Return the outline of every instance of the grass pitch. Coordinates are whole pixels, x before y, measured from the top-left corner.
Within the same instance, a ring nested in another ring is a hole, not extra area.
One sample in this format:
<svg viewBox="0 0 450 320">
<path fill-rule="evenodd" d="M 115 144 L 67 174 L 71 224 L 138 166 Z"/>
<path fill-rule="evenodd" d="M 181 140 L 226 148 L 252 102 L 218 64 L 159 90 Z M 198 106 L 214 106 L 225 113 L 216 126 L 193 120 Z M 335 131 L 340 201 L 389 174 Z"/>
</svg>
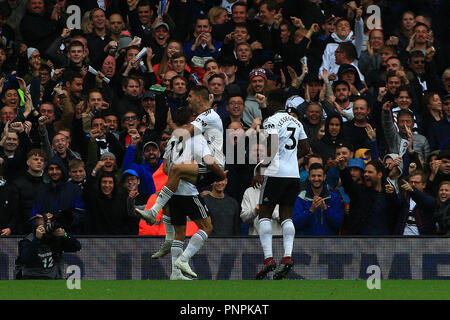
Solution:
<svg viewBox="0 0 450 320">
<path fill-rule="evenodd" d="M 281 281 L 219 280 L 186 281 L 146 280 L 81 280 L 81 290 L 69 290 L 66 285 L 66 281 L 15 281 L 0 281 L 0 300 L 183 300 L 187 298 L 186 293 L 188 292 L 189 300 L 450 300 L 450 281 L 414 280 L 381 280 L 381 290 L 374 289 L 369 291 L 364 280 L 285 280 Z"/>
</svg>

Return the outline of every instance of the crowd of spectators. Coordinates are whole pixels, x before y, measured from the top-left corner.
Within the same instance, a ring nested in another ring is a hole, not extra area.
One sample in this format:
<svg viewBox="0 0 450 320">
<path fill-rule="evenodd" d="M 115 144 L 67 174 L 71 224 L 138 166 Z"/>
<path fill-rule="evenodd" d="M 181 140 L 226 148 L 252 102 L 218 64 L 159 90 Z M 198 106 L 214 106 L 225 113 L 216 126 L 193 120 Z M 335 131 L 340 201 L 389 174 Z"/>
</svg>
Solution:
<svg viewBox="0 0 450 320">
<path fill-rule="evenodd" d="M 252 184 L 253 170 L 265 152 L 266 145 L 260 135 L 267 112 L 266 97 L 270 91 L 282 88 L 285 94 L 287 111 L 303 123 L 312 150 L 299 160 L 302 188 L 295 204 L 293 220 L 298 235 L 450 235 L 450 91 L 449 2 L 444 0 L 387 1 L 383 0 L 173 0 L 167 1 L 145 0 L 0 0 L 0 236 L 23 235 L 31 232 L 30 218 L 38 214 L 72 212 L 73 219 L 66 232 L 81 235 L 162 235 L 165 231 L 162 225 L 149 226 L 135 215 L 134 208 L 150 206 L 168 178 L 162 168 L 162 158 L 175 124 L 173 120 L 178 107 L 186 106 L 190 88 L 201 84 L 209 89 L 211 105 L 223 121 L 227 179 L 213 184 L 201 194 L 210 209 L 214 236 L 257 235 L 260 186 Z M 273 214 L 274 234 L 281 234 L 277 207 Z M 188 223 L 187 236 L 196 233 L 196 227 Z M 74 21 L 79 21 L 79 28 L 73 28 Z"/>
</svg>

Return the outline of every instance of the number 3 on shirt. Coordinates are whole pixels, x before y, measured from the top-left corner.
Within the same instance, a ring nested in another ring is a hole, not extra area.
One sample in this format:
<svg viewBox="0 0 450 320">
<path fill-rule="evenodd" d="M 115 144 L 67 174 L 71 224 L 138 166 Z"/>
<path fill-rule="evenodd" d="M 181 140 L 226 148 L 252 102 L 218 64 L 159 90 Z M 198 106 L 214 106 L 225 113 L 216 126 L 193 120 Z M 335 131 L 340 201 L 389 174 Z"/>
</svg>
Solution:
<svg viewBox="0 0 450 320">
<path fill-rule="evenodd" d="M 290 145 L 286 144 L 285 147 L 286 149 L 291 150 L 295 149 L 296 145 L 297 147 L 297 142 L 295 138 L 296 127 L 287 127 L 287 131 L 290 131 L 291 133 L 289 137 L 290 140 L 292 140 L 292 145 Z"/>
</svg>

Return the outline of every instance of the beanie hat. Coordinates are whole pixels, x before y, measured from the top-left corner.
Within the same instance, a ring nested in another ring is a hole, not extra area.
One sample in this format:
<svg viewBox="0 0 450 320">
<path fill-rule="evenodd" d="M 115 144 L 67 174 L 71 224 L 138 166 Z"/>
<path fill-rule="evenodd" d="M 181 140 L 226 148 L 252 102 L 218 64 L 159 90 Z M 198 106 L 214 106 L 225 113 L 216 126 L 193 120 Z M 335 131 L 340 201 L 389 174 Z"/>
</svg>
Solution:
<svg viewBox="0 0 450 320">
<path fill-rule="evenodd" d="M 100 158 L 100 160 L 102 160 L 107 157 L 114 158 L 112 159 L 116 160 L 116 156 L 112 153 L 110 152 L 106 152 L 102 154 Z"/>
<path fill-rule="evenodd" d="M 267 77 L 265 69 L 259 68 L 255 68 L 257 69 L 253 69 L 249 74 L 249 78 L 250 82 L 255 76 L 260 76 L 264 78 L 264 80 L 267 80 Z"/>
<path fill-rule="evenodd" d="M 30 59 L 32 55 L 36 50 L 37 52 L 37 49 L 32 47 L 28 48 L 27 49 L 27 58 Z"/>
</svg>

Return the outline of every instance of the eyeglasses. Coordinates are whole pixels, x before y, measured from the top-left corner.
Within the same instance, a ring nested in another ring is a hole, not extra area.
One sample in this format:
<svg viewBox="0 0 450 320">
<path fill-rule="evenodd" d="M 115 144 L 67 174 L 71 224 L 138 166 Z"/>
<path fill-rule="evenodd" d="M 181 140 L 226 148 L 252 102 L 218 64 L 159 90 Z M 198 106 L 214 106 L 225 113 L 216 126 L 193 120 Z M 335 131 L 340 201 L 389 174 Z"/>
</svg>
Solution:
<svg viewBox="0 0 450 320">
<path fill-rule="evenodd" d="M 424 60 L 414 60 L 416 61 L 412 61 L 412 63 L 417 64 L 424 64 Z"/>
<path fill-rule="evenodd" d="M 162 136 L 161 141 L 166 141 L 170 139 L 170 137 L 163 137 Z"/>
<path fill-rule="evenodd" d="M 229 102 L 230 107 L 231 106 L 240 105 L 244 105 L 244 103 L 242 102 Z"/>
<path fill-rule="evenodd" d="M 124 121 L 136 120 L 137 119 L 136 116 L 127 116 L 123 118 L 123 122 Z"/>
</svg>

